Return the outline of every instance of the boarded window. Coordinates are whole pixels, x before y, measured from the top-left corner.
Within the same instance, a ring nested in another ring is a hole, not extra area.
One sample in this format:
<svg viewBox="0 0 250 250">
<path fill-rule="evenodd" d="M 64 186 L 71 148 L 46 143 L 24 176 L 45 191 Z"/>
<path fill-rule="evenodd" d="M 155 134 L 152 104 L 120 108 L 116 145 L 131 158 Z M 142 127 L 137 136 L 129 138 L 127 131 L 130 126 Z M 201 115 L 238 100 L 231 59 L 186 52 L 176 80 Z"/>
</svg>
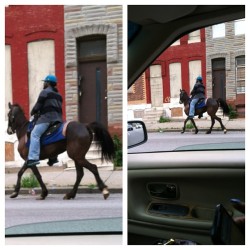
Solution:
<svg viewBox="0 0 250 250">
<path fill-rule="evenodd" d="M 32 109 L 37 99 L 40 92 L 43 88 L 43 84 L 42 80 L 49 74 L 55 74 L 55 68 L 54 41 L 52 40 L 44 40 L 40 41 L 37 41 L 28 43 L 28 69 L 29 91 L 29 98 L 30 110 Z"/>
<path fill-rule="evenodd" d="M 200 39 L 200 30 L 196 30 L 196 31 L 189 33 L 188 38 L 188 43 L 193 43 L 202 41 Z"/>
<path fill-rule="evenodd" d="M 163 84 L 162 78 L 162 74 L 161 65 L 154 65 L 150 66 L 150 79 L 151 97 L 151 101 L 152 107 L 161 107 L 163 103 L 163 88 L 162 84 Z"/>
<path fill-rule="evenodd" d="M 245 93 L 245 56 L 239 56 L 241 57 L 236 57 L 236 90 L 237 94 L 241 93 Z"/>
<path fill-rule="evenodd" d="M 201 60 L 193 60 L 195 61 L 190 61 L 189 64 L 189 78 L 190 90 L 192 90 L 194 85 L 196 81 L 196 79 L 198 76 L 202 76 L 201 73 Z"/>
<path fill-rule="evenodd" d="M 179 98 L 180 89 L 182 88 L 181 77 L 181 63 L 172 63 L 169 65 L 170 79 L 170 94 L 171 98 Z"/>
<path fill-rule="evenodd" d="M 7 115 L 9 110 L 8 105 L 9 102 L 13 103 L 12 102 L 12 78 L 11 55 L 11 46 L 9 45 L 5 45 L 5 120 L 9 119 L 7 117 Z"/>
</svg>

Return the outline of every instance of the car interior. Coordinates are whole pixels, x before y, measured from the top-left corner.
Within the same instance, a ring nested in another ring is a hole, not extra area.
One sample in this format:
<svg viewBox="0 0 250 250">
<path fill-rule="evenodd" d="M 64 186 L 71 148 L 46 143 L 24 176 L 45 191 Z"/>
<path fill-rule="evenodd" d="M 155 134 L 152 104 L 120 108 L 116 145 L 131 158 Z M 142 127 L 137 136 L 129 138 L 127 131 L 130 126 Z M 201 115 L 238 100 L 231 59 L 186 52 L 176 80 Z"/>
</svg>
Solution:
<svg viewBox="0 0 250 250">
<path fill-rule="evenodd" d="M 208 245 L 213 244 L 211 237 L 211 230 L 213 223 L 217 204 L 223 204 L 231 216 L 240 213 L 231 206 L 230 199 L 235 198 L 245 201 L 245 149 L 216 150 L 188 151 L 128 153 L 128 245 L 180 244 L 189 244 Z M 219 23 L 244 18 L 245 16 L 245 6 L 228 6 L 224 5 L 208 6 L 202 5 L 172 6 L 142 6 L 128 5 L 128 12 L 128 89 L 145 70 L 168 46 L 183 35 L 200 28 Z"/>
</svg>

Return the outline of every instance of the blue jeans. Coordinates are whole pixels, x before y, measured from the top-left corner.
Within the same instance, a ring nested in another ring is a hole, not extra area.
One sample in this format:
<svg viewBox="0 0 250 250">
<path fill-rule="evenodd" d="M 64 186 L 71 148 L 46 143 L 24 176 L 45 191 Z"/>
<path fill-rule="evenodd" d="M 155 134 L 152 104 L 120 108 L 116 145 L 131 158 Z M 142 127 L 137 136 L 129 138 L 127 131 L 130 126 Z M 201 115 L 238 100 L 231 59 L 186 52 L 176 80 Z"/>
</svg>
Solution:
<svg viewBox="0 0 250 250">
<path fill-rule="evenodd" d="M 28 160 L 39 160 L 40 158 L 40 138 L 42 134 L 46 131 L 49 126 L 50 123 L 43 123 L 35 125 L 35 126 L 31 133 L 30 142 L 29 152 L 28 156 Z"/>
<path fill-rule="evenodd" d="M 195 106 L 199 100 L 199 98 L 195 98 L 194 100 L 193 98 L 190 104 L 189 115 L 190 117 L 194 117 L 195 111 Z"/>
</svg>

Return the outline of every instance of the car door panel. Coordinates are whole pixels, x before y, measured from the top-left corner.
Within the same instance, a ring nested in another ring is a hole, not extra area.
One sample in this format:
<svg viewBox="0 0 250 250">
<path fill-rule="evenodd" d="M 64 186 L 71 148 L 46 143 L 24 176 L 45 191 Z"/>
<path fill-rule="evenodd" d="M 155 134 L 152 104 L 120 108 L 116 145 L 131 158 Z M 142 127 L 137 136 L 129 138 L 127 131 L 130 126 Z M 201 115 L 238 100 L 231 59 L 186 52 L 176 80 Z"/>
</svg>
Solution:
<svg viewBox="0 0 250 250">
<path fill-rule="evenodd" d="M 135 244 L 149 241 L 147 237 L 152 237 L 151 244 L 158 239 L 164 239 L 177 238 L 191 240 L 201 244 L 211 244 L 210 233 L 216 205 L 222 203 L 229 211 L 233 215 L 235 212 L 230 204 L 230 198 L 237 198 L 245 201 L 245 162 L 244 151 L 215 151 L 179 152 L 156 153 L 138 154 L 128 154 L 128 220 L 129 244 Z M 174 195 L 168 190 L 172 188 Z M 166 190 L 162 187 L 167 186 Z"/>
</svg>

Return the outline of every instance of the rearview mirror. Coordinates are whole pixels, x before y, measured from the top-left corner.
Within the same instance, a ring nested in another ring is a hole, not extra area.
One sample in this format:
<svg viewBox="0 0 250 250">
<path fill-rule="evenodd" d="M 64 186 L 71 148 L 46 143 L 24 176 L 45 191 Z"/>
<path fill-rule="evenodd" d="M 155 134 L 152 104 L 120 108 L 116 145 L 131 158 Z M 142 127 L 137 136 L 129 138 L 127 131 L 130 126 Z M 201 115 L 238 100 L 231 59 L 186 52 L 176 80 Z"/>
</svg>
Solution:
<svg viewBox="0 0 250 250">
<path fill-rule="evenodd" d="M 128 121 L 127 133 L 128 135 L 128 148 L 131 148 L 137 146 L 146 142 L 148 138 L 147 136 L 147 132 L 146 127 L 143 121 L 137 121 L 133 120 L 135 121 Z"/>
</svg>

